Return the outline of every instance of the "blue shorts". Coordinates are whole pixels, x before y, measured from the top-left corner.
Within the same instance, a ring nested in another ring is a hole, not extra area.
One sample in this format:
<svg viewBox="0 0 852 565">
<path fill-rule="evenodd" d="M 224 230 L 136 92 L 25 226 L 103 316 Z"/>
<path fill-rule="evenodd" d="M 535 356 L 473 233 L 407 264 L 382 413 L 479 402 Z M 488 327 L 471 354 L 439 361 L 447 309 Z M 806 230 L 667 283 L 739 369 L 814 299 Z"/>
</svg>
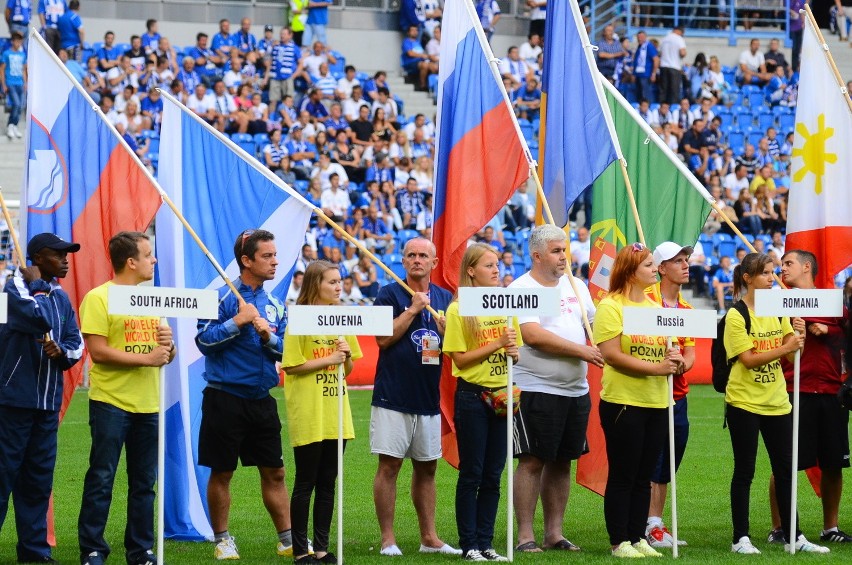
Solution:
<svg viewBox="0 0 852 565">
<path fill-rule="evenodd" d="M 687 403 L 687 397 L 685 396 L 674 403 L 674 422 L 675 444 L 675 469 L 678 469 L 683 457 L 688 440 L 689 432 L 689 427 Z M 656 468 L 651 478 L 652 482 L 660 484 L 667 484 L 671 481 L 670 468 L 668 426 L 666 426 L 665 441 L 663 450 L 660 455 L 657 462 Z"/>
</svg>

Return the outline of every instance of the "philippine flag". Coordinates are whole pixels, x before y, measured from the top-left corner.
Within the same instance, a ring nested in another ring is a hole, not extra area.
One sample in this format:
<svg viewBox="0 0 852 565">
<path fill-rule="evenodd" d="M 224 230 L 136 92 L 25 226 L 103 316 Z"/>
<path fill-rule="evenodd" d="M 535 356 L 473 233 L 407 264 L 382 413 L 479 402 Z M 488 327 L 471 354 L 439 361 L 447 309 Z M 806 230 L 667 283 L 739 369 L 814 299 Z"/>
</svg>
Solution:
<svg viewBox="0 0 852 565">
<path fill-rule="evenodd" d="M 448 289 L 456 289 L 462 257 L 469 238 L 491 220 L 529 176 L 529 159 L 497 72 L 489 63 L 492 56 L 472 3 L 468 0 L 447 0 L 443 14 L 437 116 L 433 240 L 440 260 L 432 281 Z"/>
<path fill-rule="evenodd" d="M 27 156 L 21 200 L 27 207 L 27 214 L 21 214 L 22 245 L 35 234 L 51 232 L 66 240 L 81 243 L 80 252 L 69 255 L 70 269 L 62 284 L 74 305 L 79 305 L 86 292 L 112 278 L 108 249 L 109 238 L 121 230 L 145 231 L 162 203 L 159 193 L 143 166 L 78 83 L 73 78 L 39 35 L 33 31 L 28 45 L 29 71 L 26 148 Z M 65 373 L 63 412 L 82 376 L 82 368 Z"/>
<path fill-rule="evenodd" d="M 297 193 L 260 164 L 257 160 L 231 143 L 171 97 L 165 94 L 158 179 L 167 194 L 232 281 L 240 275 L 232 249 L 236 237 L 246 229 L 265 229 L 275 234 L 279 262 L 276 279 L 266 284 L 266 289 L 284 303 L 292 271 L 300 251 L 313 207 Z M 171 321 L 180 353 L 177 362 L 166 367 L 166 417 L 165 534 L 169 539 L 198 540 L 212 537 L 206 498 L 209 469 L 197 466 L 197 443 L 201 417 L 201 392 L 204 387 L 204 360 L 194 342 L 196 324 L 195 320 L 181 318 Z M 160 284 L 171 287 L 216 289 L 225 285 L 211 262 L 172 212 L 164 209 L 157 217 L 157 249 Z"/>
</svg>

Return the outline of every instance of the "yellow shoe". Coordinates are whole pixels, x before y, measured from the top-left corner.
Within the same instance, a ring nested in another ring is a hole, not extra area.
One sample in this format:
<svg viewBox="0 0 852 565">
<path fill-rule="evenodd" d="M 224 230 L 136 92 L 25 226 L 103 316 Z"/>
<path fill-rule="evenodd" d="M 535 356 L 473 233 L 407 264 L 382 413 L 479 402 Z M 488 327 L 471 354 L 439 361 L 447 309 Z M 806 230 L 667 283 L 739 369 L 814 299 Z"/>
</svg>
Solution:
<svg viewBox="0 0 852 565">
<path fill-rule="evenodd" d="M 663 554 L 657 551 L 649 545 L 646 539 L 642 538 L 639 542 L 635 543 L 632 547 L 641 554 L 646 557 L 663 557 Z"/>
<path fill-rule="evenodd" d="M 240 559 L 233 536 L 221 541 L 216 544 L 214 551 L 214 558 L 217 560 L 238 560 Z"/>
<path fill-rule="evenodd" d="M 293 557 L 293 548 L 292 544 L 287 546 L 285 546 L 280 540 L 277 545 L 277 555 L 284 557 Z"/>
<path fill-rule="evenodd" d="M 612 556 L 619 558 L 643 558 L 646 556 L 641 553 L 628 541 L 624 541 L 614 549 L 612 551 Z"/>
</svg>

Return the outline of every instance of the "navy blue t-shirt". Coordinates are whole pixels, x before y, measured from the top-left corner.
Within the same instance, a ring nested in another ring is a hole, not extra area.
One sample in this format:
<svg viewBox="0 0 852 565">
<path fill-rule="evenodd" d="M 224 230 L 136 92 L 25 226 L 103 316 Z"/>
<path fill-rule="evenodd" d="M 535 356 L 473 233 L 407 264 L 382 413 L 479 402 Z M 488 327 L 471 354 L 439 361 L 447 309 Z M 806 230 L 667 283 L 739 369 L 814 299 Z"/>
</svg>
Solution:
<svg viewBox="0 0 852 565">
<path fill-rule="evenodd" d="M 427 415 L 438 415 L 440 410 L 439 384 L 442 365 L 422 365 L 421 340 L 424 335 L 430 334 L 442 344 L 442 340 L 433 317 L 424 309 L 411 323 L 403 336 L 389 348 L 380 350 L 376 371 L 373 393 L 372 405 L 410 414 Z M 397 283 L 391 283 L 381 288 L 375 301 L 375 305 L 393 306 L 393 318 L 400 316 L 411 304 L 411 296 Z M 431 283 L 429 289 L 430 305 L 438 312 L 446 311 L 452 299 L 452 293 Z"/>
</svg>

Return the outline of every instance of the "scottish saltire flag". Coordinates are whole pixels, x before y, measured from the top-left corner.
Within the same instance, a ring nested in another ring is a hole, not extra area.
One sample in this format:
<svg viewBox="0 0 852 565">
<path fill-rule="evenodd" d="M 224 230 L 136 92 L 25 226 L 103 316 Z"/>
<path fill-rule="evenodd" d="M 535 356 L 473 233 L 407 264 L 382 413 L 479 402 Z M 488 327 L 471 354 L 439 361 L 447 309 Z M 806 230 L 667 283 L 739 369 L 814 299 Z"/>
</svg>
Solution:
<svg viewBox="0 0 852 565">
<path fill-rule="evenodd" d="M 164 95 L 158 181 L 231 280 L 237 280 L 239 272 L 233 250 L 235 238 L 246 229 L 265 229 L 275 234 L 279 264 L 276 279 L 267 283 L 265 289 L 284 302 L 292 270 L 300 251 L 313 207 L 252 157 L 228 142 L 171 97 Z M 206 504 L 206 491 L 209 469 L 197 466 L 197 441 L 201 418 L 204 360 L 194 343 L 196 321 L 182 318 L 172 322 L 179 350 L 178 361 L 166 367 L 166 430 L 165 535 L 171 539 L 198 540 L 212 537 Z M 164 209 L 157 217 L 157 251 L 160 282 L 163 286 L 218 289 L 225 284 L 209 260 L 172 212 Z"/>
<path fill-rule="evenodd" d="M 583 47 L 590 43 L 575 0 L 548 3 L 542 74 L 542 94 L 539 137 L 539 165 L 543 188 L 556 224 L 564 227 L 568 221 L 568 211 L 575 200 L 618 156 L 606 119 L 604 107 L 596 86 L 598 72 L 596 67 L 590 66 Z"/>
<path fill-rule="evenodd" d="M 469 238 L 491 220 L 529 176 L 528 160 L 497 71 L 488 64 L 492 56 L 472 3 L 467 0 L 446 0 L 442 24 L 441 59 L 438 88 L 433 239 L 440 259 L 432 280 L 448 289 L 456 289 L 461 260 Z"/>
<path fill-rule="evenodd" d="M 107 241 L 116 233 L 123 230 L 145 231 L 162 202 L 158 191 L 140 163 L 82 88 L 71 76 L 39 35 L 33 31 L 29 37 L 28 58 L 29 80 L 27 102 L 26 165 L 22 191 L 22 206 L 26 204 L 26 213 L 21 214 L 21 246 L 38 233 L 51 232 L 68 241 L 80 242 L 82 250 L 69 256 L 70 270 L 62 285 L 76 306 L 87 292 L 112 277 Z M 66 374 L 63 403 L 63 413 L 82 375 L 82 363 Z"/>
</svg>

